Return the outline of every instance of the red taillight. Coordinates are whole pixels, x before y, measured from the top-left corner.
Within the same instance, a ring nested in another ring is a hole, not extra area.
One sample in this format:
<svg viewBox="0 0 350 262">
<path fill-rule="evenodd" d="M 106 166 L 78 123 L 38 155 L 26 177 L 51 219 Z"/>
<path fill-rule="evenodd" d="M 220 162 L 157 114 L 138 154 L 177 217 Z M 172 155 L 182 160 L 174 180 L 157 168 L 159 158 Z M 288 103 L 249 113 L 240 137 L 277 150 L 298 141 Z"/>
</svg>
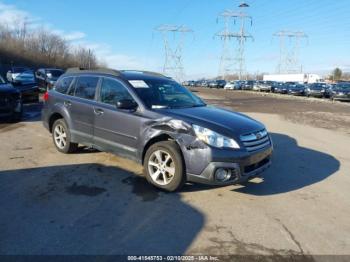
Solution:
<svg viewBox="0 0 350 262">
<path fill-rule="evenodd" d="M 49 97 L 49 93 L 47 92 L 45 92 L 44 96 L 43 94 L 43 99 L 45 102 L 48 101 Z"/>
</svg>

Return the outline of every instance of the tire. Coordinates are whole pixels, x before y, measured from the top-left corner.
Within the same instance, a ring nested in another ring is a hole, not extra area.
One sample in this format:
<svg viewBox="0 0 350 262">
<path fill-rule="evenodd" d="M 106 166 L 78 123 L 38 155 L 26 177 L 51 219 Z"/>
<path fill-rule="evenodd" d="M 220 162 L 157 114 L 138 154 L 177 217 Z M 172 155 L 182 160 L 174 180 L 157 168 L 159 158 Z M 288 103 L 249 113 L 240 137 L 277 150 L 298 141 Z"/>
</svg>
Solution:
<svg viewBox="0 0 350 262">
<path fill-rule="evenodd" d="M 78 143 L 72 143 L 71 140 L 71 136 L 69 128 L 64 119 L 59 119 L 54 122 L 52 129 L 52 136 L 53 142 L 56 148 L 59 152 L 67 154 L 72 153 L 76 151 L 78 147 Z M 58 137 L 61 132 L 61 138 L 62 139 L 58 140 Z"/>
<path fill-rule="evenodd" d="M 156 187 L 166 191 L 173 192 L 178 190 L 184 185 L 185 181 L 185 166 L 180 148 L 174 141 L 163 141 L 154 144 L 148 149 L 145 155 L 144 162 L 144 173 L 147 181 Z M 169 155 L 170 157 L 167 162 L 165 161 Z M 156 153 L 160 151 L 160 155 Z M 163 164 L 163 167 L 159 165 L 159 164 Z M 161 158 L 161 161 L 157 160 Z"/>
<path fill-rule="evenodd" d="M 19 122 L 20 121 L 21 121 L 23 114 L 23 105 L 21 102 L 20 107 L 21 105 L 20 112 L 13 112 L 12 116 L 11 117 L 11 121 L 15 123 Z"/>
</svg>

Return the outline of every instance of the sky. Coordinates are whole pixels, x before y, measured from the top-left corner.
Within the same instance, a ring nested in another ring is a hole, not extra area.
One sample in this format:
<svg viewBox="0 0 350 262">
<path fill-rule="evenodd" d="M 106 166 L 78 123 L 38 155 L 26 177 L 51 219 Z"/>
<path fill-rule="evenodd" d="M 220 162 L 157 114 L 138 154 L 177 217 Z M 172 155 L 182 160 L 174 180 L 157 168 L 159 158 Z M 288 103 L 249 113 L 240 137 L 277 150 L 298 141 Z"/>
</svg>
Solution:
<svg viewBox="0 0 350 262">
<path fill-rule="evenodd" d="M 94 0 L 0 0 L 0 23 L 6 23 L 14 19 L 29 19 L 33 26 L 41 26 L 64 37 L 74 45 L 81 45 L 93 49 L 98 57 L 110 67 L 117 69 L 136 69 L 161 71 L 164 63 L 164 53 L 161 33 L 153 30 L 162 24 L 185 25 L 193 30 L 193 34 L 187 34 L 184 39 L 183 56 L 183 64 L 187 78 L 212 77 L 218 75 L 220 58 L 222 50 L 222 42 L 214 35 L 224 28 L 223 20 L 217 19 L 219 14 L 226 10 L 238 11 L 239 0 Z M 254 37 L 254 41 L 246 41 L 246 67 L 249 73 L 275 73 L 279 62 L 279 38 L 272 36 L 280 30 L 301 31 L 305 32 L 309 37 L 300 41 L 300 60 L 305 73 L 327 74 L 336 67 L 340 67 L 344 71 L 350 71 L 350 0 L 273 0 L 246 0 L 250 7 L 244 11 L 253 17 L 252 25 L 248 24 L 246 30 Z M 232 23 L 231 31 L 239 31 L 239 26 Z M 172 35 L 169 42 L 174 43 L 176 39 Z M 233 48 L 237 42 L 231 42 Z"/>
</svg>

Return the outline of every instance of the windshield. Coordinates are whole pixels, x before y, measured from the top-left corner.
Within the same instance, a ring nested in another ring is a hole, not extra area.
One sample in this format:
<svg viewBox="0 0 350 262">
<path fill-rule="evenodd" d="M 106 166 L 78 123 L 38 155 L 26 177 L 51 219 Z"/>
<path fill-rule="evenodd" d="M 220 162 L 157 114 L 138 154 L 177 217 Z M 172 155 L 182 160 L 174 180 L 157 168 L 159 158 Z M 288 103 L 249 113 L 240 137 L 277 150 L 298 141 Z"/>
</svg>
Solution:
<svg viewBox="0 0 350 262">
<path fill-rule="evenodd" d="M 129 81 L 134 86 L 137 93 L 141 99 L 146 105 L 147 107 L 155 109 L 160 108 L 184 108 L 204 106 L 206 105 L 201 99 L 193 94 L 184 87 L 176 82 L 171 80 L 159 79 L 154 79 L 150 80 L 145 80 Z M 142 81 L 142 85 L 138 84 Z M 134 83 L 138 83 L 137 85 Z"/>
<path fill-rule="evenodd" d="M 12 68 L 12 72 L 18 74 L 16 73 L 21 73 L 27 71 L 28 69 L 29 68 L 21 67 L 14 67 L 16 68 Z"/>
<path fill-rule="evenodd" d="M 33 72 L 31 71 L 26 71 L 18 75 L 15 79 L 15 81 L 20 81 L 24 83 L 34 83 L 35 81 L 35 77 Z"/>
<path fill-rule="evenodd" d="M 345 83 L 343 84 L 339 84 L 335 87 L 338 89 L 343 89 L 350 90 L 350 83 L 346 84 Z"/>
<path fill-rule="evenodd" d="M 323 84 L 315 84 L 310 86 L 312 87 L 310 88 L 317 90 L 325 89 L 327 86 Z"/>
<path fill-rule="evenodd" d="M 61 70 L 47 70 L 46 73 L 47 77 L 50 78 L 54 78 L 56 79 L 61 76 L 64 72 Z"/>
</svg>

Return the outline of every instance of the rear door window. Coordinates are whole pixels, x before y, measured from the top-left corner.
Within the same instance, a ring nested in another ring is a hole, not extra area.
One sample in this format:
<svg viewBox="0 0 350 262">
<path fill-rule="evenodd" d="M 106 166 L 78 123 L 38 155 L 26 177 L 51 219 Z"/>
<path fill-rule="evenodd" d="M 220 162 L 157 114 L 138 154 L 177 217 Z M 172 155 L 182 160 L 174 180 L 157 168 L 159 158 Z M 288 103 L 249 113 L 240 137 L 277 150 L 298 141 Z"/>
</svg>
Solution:
<svg viewBox="0 0 350 262">
<path fill-rule="evenodd" d="M 58 81 L 55 87 L 55 91 L 60 92 L 58 93 L 66 94 L 74 79 L 73 77 L 66 77 Z"/>
<path fill-rule="evenodd" d="M 126 99 L 133 100 L 132 96 L 130 94 L 126 88 L 125 88 L 121 82 L 108 78 L 104 78 L 102 84 L 101 83 L 100 100 L 101 102 L 113 105 L 116 105 L 118 101 Z"/>
<path fill-rule="evenodd" d="M 99 79 L 99 77 L 93 76 L 83 76 L 78 78 L 75 90 L 75 96 L 81 98 L 92 100 L 95 99 L 95 95 L 97 86 Z"/>
</svg>

